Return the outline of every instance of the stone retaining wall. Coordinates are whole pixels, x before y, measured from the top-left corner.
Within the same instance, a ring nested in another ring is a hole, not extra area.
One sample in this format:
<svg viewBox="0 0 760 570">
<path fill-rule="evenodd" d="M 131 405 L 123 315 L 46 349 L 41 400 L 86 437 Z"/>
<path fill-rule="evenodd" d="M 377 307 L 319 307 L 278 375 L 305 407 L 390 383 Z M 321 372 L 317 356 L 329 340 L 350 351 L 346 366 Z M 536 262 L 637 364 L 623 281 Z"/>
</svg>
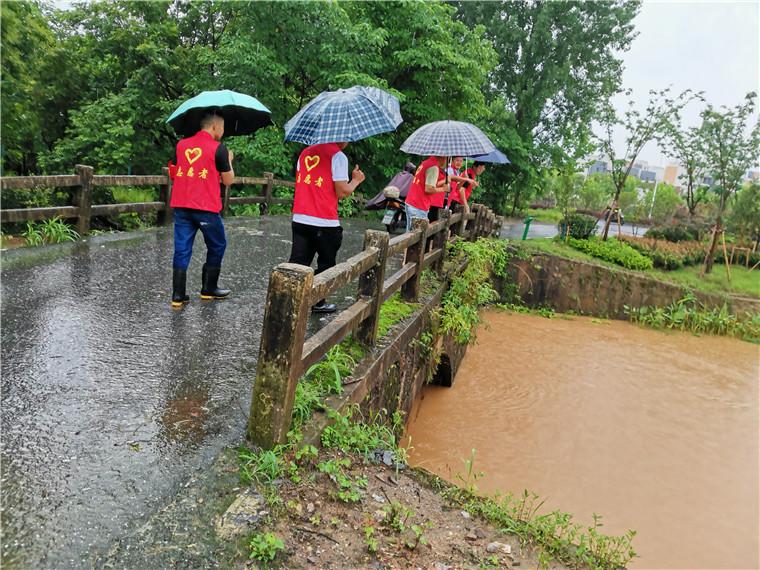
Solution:
<svg viewBox="0 0 760 570">
<path fill-rule="evenodd" d="M 686 288 L 622 269 L 615 269 L 578 260 L 571 260 L 547 254 L 536 254 L 527 259 L 514 259 L 509 269 L 510 281 L 499 283 L 499 292 L 506 298 L 516 292 L 528 306 L 546 305 L 560 312 L 572 311 L 611 318 L 628 320 L 623 306 L 665 306 L 684 297 Z M 725 302 L 733 313 L 760 312 L 760 300 L 736 296 L 694 292 L 695 296 L 707 306 L 721 307 Z"/>
</svg>

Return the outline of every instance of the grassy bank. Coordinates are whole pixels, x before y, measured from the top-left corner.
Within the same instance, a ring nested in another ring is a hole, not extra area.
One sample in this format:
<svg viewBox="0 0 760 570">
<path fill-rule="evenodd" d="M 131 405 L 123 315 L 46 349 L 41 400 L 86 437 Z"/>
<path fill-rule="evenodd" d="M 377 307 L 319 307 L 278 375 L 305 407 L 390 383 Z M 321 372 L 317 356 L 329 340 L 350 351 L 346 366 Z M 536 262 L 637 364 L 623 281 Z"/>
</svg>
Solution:
<svg viewBox="0 0 760 570">
<path fill-rule="evenodd" d="M 731 265 L 731 280 L 728 281 L 724 265 L 716 263 L 711 274 L 704 276 L 700 276 L 701 266 L 697 265 L 682 267 L 675 270 L 667 271 L 660 269 L 652 269 L 635 272 L 691 289 L 708 293 L 728 293 L 751 297 L 760 298 L 760 274 L 757 270 L 750 272 L 747 268 L 737 265 Z M 620 266 L 597 258 L 573 248 L 563 242 L 548 238 L 541 238 L 519 243 L 518 246 L 526 251 L 536 253 L 546 253 L 573 260 L 585 261 L 621 270 Z"/>
</svg>

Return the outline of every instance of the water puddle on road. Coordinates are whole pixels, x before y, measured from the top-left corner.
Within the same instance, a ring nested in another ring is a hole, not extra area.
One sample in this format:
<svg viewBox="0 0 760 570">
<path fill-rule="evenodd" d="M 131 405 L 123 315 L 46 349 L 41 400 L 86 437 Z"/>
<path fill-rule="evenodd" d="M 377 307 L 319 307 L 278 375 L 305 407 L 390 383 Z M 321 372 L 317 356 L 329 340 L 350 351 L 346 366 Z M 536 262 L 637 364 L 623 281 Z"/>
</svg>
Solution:
<svg viewBox="0 0 760 570">
<path fill-rule="evenodd" d="M 478 343 L 470 347 L 452 388 L 426 387 L 413 412 L 408 431 L 412 439 L 411 463 L 454 481 L 475 448 L 474 470 L 486 474 L 476 482 L 482 493 L 509 492 L 519 494 L 526 488 L 546 499 L 545 507 L 571 512 L 578 523 L 590 524 L 593 512 L 603 516 L 603 532 L 617 535 L 634 528 L 638 533 L 633 543 L 639 555 L 630 568 L 759 568 L 759 415 L 760 346 L 733 339 L 649 330 L 627 323 L 578 317 L 552 319 L 488 310 L 478 334 Z"/>
</svg>

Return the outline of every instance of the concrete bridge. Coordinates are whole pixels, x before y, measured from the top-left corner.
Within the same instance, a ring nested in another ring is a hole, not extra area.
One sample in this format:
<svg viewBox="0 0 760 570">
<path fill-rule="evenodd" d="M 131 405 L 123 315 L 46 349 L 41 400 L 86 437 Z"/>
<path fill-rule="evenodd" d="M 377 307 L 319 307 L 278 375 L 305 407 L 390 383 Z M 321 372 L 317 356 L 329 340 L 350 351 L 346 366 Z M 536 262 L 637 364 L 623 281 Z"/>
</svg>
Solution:
<svg viewBox="0 0 760 570">
<path fill-rule="evenodd" d="M 169 308 L 172 229 L 164 227 L 131 233 L 101 235 L 74 243 L 4 252 L 2 272 L 2 456 L 3 560 L 21 567 L 88 567 L 102 563 L 117 538 L 134 534 L 141 524 L 172 501 L 193 476 L 207 468 L 223 449 L 243 441 L 260 343 L 268 281 L 273 267 L 287 259 L 290 247 L 290 223 L 288 217 L 265 217 L 227 220 L 228 243 L 221 282 L 233 290 L 230 300 L 203 303 L 196 295 L 181 312 Z M 348 220 L 339 262 L 359 253 L 370 222 Z M 346 281 L 331 296 L 341 310 L 357 304 L 357 283 Z M 203 247 L 200 237 L 189 275 L 190 290 L 199 289 Z M 343 314 L 306 319 L 307 338 Z M 402 266 L 399 260 L 388 263 L 389 269 Z M 402 278 L 414 276 L 408 267 Z"/>
</svg>

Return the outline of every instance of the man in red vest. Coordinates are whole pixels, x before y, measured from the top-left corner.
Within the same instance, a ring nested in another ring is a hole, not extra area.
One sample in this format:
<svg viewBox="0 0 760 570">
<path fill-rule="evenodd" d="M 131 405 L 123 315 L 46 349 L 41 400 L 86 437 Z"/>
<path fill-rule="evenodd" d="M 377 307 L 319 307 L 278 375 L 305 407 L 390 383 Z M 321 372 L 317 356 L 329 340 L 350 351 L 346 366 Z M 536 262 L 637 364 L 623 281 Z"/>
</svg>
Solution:
<svg viewBox="0 0 760 570">
<path fill-rule="evenodd" d="M 293 207 L 292 230 L 293 240 L 289 262 L 309 266 L 317 253 L 317 274 L 335 265 L 337 253 L 342 243 L 342 230 L 338 216 L 338 200 L 350 196 L 366 177 L 357 165 L 353 170 L 350 183 L 348 173 L 348 160 L 342 150 L 347 146 L 346 142 L 311 145 L 303 150 L 299 157 L 296 169 L 296 181 Z M 336 311 L 335 305 L 326 303 L 324 298 L 312 307 L 312 312 L 329 313 Z"/>
<path fill-rule="evenodd" d="M 460 198 L 459 186 L 464 183 L 468 183 L 477 188 L 478 183 L 473 179 L 467 177 L 464 173 L 460 174 L 460 170 L 463 163 L 463 157 L 453 157 L 449 166 L 447 169 L 447 173 L 450 183 L 448 198 L 448 202 L 450 209 L 452 206 L 452 201 Z M 469 207 L 467 203 L 465 203 L 465 210 L 469 212 Z"/>
<path fill-rule="evenodd" d="M 427 219 L 433 197 L 439 194 L 443 196 L 447 189 L 445 178 L 446 157 L 437 157 L 431 156 L 421 163 L 415 175 L 406 198 L 406 209 L 407 217 L 406 232 L 410 231 L 413 218 Z"/>
<path fill-rule="evenodd" d="M 453 207 L 457 203 L 463 204 L 466 210 L 469 211 L 469 199 L 474 188 L 480 186 L 476 179 L 485 169 L 485 163 L 475 161 L 471 168 L 467 169 L 464 174 L 465 181 L 459 184 L 456 192 L 453 192 L 449 200 L 450 207 Z"/>
<path fill-rule="evenodd" d="M 191 137 L 180 140 L 176 149 L 177 168 L 174 175 L 170 205 L 174 210 L 174 242 L 172 307 L 180 307 L 190 299 L 186 292 L 186 279 L 195 237 L 198 230 L 202 232 L 207 248 L 207 256 L 202 272 L 201 299 L 207 300 L 225 298 L 231 290 L 218 288 L 218 280 L 226 245 L 224 226 L 220 214 L 222 208 L 220 183 L 228 186 L 235 180 L 232 165 L 233 155 L 220 141 L 224 133 L 224 118 L 217 114 L 208 114 L 201 120 L 201 130 Z"/>
</svg>

